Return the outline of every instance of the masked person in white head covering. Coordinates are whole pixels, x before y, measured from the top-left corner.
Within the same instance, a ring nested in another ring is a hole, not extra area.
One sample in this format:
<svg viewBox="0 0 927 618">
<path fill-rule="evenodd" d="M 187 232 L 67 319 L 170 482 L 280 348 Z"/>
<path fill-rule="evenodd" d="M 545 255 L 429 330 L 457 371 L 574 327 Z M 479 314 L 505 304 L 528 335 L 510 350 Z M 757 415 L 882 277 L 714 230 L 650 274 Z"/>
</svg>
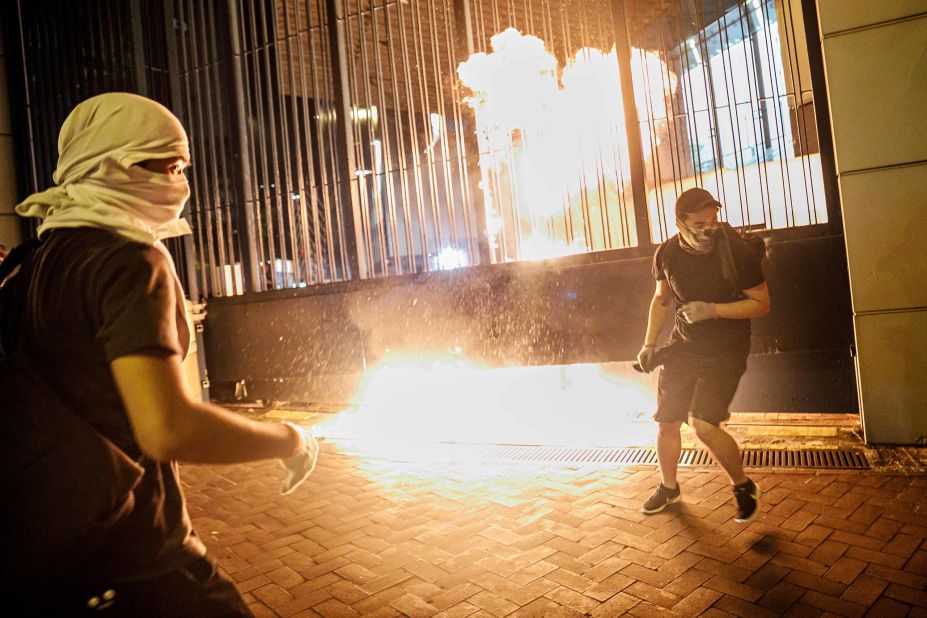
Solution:
<svg viewBox="0 0 927 618">
<path fill-rule="evenodd" d="M 20 215 L 41 218 L 38 244 L 0 290 L 0 349 L 24 354 L 95 429 L 119 447 L 145 470 L 133 492 L 134 507 L 80 566 L 54 575 L 40 596 L 25 602 L 32 615 L 43 615 L 44 609 L 64 616 L 104 607 L 110 615 L 209 616 L 252 615 L 231 582 L 217 571 L 191 527 L 174 461 L 224 464 L 280 457 L 286 471 L 282 492 L 292 492 L 313 470 L 319 448 L 308 431 L 294 425 L 257 422 L 189 397 L 181 368 L 190 337 L 181 287 L 162 239 L 191 231 L 181 214 L 190 191 L 184 172 L 190 160 L 187 136 L 179 120 L 160 104 L 132 93 L 107 93 L 84 101 L 69 114 L 60 131 L 55 187 L 27 198 L 15 209 Z"/>
</svg>

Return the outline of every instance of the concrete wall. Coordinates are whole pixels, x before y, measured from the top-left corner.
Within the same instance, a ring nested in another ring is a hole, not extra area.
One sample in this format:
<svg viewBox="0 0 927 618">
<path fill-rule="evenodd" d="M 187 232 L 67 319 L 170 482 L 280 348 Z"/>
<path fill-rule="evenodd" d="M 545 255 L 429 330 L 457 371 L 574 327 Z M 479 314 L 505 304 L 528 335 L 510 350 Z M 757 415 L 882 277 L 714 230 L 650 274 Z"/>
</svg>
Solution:
<svg viewBox="0 0 927 618">
<path fill-rule="evenodd" d="M 927 3 L 922 0 L 817 0 L 844 223 L 857 349 L 857 377 L 862 417 L 867 443 L 915 443 L 927 434 L 927 261 L 927 117 L 923 112 L 927 93 Z"/>
<path fill-rule="evenodd" d="M 18 244 L 21 240 L 20 218 L 14 214 L 13 209 L 17 201 L 17 175 L 14 158 L 14 144 L 9 103 L 10 99 L 7 79 L 6 60 L 4 42 L 0 40 L 0 254 Z M 0 27 L 0 39 L 4 32 Z"/>
<path fill-rule="evenodd" d="M 235 398 L 235 383 L 245 382 L 249 399 L 331 402 L 350 401 L 363 371 L 389 355 L 437 355 L 452 359 L 457 351 L 468 359 L 495 366 L 597 363 L 624 364 L 623 374 L 633 377 L 630 366 L 641 344 L 654 285 L 647 250 L 609 262 L 577 263 L 565 258 L 544 263 L 514 263 L 443 272 L 211 300 L 205 326 L 205 347 L 212 397 L 223 402 Z M 820 236 L 822 229 L 777 230 L 769 248 L 766 272 L 774 307 L 770 315 L 754 322 L 750 367 L 733 404 L 734 411 L 819 412 L 856 412 L 856 398 L 851 350 L 853 336 L 843 242 L 840 236 Z"/>
</svg>

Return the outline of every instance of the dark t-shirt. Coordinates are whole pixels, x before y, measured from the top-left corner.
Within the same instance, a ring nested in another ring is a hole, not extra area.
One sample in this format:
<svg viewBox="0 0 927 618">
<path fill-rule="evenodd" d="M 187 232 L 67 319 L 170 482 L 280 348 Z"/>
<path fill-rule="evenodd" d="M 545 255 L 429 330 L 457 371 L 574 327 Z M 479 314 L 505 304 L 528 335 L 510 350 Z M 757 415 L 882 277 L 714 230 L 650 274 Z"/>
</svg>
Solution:
<svg viewBox="0 0 927 618">
<path fill-rule="evenodd" d="M 205 552 L 204 547 L 192 532 L 175 463 L 159 463 L 142 454 L 133 434 L 110 370 L 110 361 L 129 354 L 185 355 L 190 338 L 182 292 L 166 256 L 154 247 L 130 241 L 105 230 L 82 228 L 53 230 L 4 289 L 4 313 L 1 323 L 5 346 L 16 340 L 63 391 L 87 421 L 144 467 L 145 473 L 135 492 L 135 509 L 88 561 L 81 574 L 89 580 L 124 581 L 147 578 L 164 573 Z M 27 306 L 25 292 L 30 282 L 32 297 Z M 81 474 L 77 469 L 62 474 Z"/>
<path fill-rule="evenodd" d="M 733 284 L 722 276 L 722 258 L 723 250 L 720 240 L 711 252 L 703 255 L 690 254 L 680 247 L 678 234 L 661 244 L 654 255 L 652 270 L 653 275 L 658 281 L 665 280 L 668 284 L 677 307 L 692 301 L 727 303 L 741 299 L 742 295 L 736 293 Z M 685 342 L 687 348 L 694 353 L 716 356 L 733 355 L 746 357 L 750 346 L 751 320 L 715 319 L 689 324 L 676 312 L 674 328 L 670 337 L 670 342 Z M 765 279 L 761 267 L 761 258 L 745 243 L 733 234 L 729 234 L 731 253 L 741 289 L 750 289 L 763 283 Z"/>
</svg>

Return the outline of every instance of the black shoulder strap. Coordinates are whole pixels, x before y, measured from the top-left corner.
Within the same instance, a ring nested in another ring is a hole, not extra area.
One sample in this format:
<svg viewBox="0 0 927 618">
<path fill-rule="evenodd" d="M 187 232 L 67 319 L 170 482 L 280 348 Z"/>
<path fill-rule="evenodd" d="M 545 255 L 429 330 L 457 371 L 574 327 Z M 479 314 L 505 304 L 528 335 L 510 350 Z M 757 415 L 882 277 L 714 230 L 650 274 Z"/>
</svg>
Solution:
<svg viewBox="0 0 927 618">
<path fill-rule="evenodd" d="M 722 222 L 719 227 L 720 231 L 720 242 L 722 278 L 729 282 L 731 286 L 731 291 L 736 298 L 741 299 L 745 297 L 736 268 L 736 265 L 732 254 L 730 236 L 736 233 L 729 224 Z"/>
</svg>

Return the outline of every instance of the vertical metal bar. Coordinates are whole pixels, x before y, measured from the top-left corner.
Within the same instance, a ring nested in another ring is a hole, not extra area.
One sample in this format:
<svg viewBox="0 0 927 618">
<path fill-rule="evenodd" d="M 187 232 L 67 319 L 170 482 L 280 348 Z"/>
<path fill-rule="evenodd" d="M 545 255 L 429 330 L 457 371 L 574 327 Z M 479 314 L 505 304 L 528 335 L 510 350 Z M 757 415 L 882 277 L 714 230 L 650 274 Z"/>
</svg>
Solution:
<svg viewBox="0 0 927 618">
<path fill-rule="evenodd" d="M 346 42 L 345 23 L 342 0 L 325 0 L 329 31 L 329 38 L 333 63 L 336 70 L 333 76 L 333 90 L 336 108 L 335 120 L 337 135 L 335 146 L 336 163 L 339 169 L 341 177 L 338 187 L 343 215 L 349 231 L 345 236 L 348 263 L 352 278 L 364 279 L 368 277 L 367 264 L 360 259 L 363 246 L 362 232 L 358 225 L 360 217 L 358 200 L 354 198 L 353 172 L 355 168 L 352 153 L 354 139 L 350 116 L 351 106 L 349 97 L 347 56 L 349 52 Z"/>
<path fill-rule="evenodd" d="M 723 203 L 726 203 L 725 187 L 723 180 L 722 149 L 720 138 L 717 99 L 714 86 L 715 82 L 708 45 L 708 38 L 704 34 L 706 27 L 700 19 L 699 44 L 703 54 L 702 67 L 703 80 L 705 81 L 706 103 L 711 116 L 709 130 L 713 133 L 711 141 L 714 172 L 717 186 L 717 199 Z M 697 0 L 697 8 L 699 15 L 704 15 L 702 0 Z"/>
<path fill-rule="evenodd" d="M 429 245 L 425 217 L 423 188 L 421 174 L 420 148 L 418 138 L 418 126 L 412 87 L 412 73 L 407 32 L 405 26 L 402 3 L 397 3 L 399 38 L 404 76 L 405 95 L 408 108 L 407 113 L 410 129 L 409 139 L 411 146 L 412 171 L 416 201 L 415 207 L 418 218 L 418 236 L 421 244 L 422 262 L 422 269 L 428 271 L 428 261 Z"/>
<path fill-rule="evenodd" d="M 420 9 L 421 3 L 417 3 L 414 7 L 410 7 L 412 26 L 412 38 L 414 42 L 414 54 L 416 58 L 418 88 L 422 109 L 422 122 L 427 134 L 431 126 L 430 119 L 431 105 L 427 73 L 427 65 L 425 53 L 425 35 L 421 22 Z M 420 161 L 420 167 L 424 167 L 425 176 L 427 181 L 429 207 L 436 254 L 442 250 L 444 243 L 444 237 L 439 206 L 437 180 L 435 176 L 435 162 L 433 150 L 430 145 L 423 149 L 416 148 L 416 152 L 424 153 L 424 161 Z"/>
<path fill-rule="evenodd" d="M 230 179 L 228 164 L 229 158 L 224 135 L 229 125 L 227 121 L 228 115 L 228 90 L 220 76 L 220 68 L 229 66 L 227 62 L 222 62 L 217 46 L 217 35 L 216 28 L 220 23 L 216 15 L 216 3 L 211 1 L 208 5 L 208 23 L 212 26 L 209 51 L 212 61 L 207 78 L 212 77 L 211 87 L 217 94 L 217 109 L 221 110 L 216 116 L 215 138 L 218 144 L 218 169 L 214 183 L 219 183 L 218 179 Z M 238 228 L 232 217 L 233 202 L 231 195 L 232 188 L 223 182 L 224 191 L 216 184 L 217 204 L 221 211 L 217 218 L 224 223 L 225 235 L 224 242 L 227 252 L 224 259 L 229 267 L 229 276 L 233 285 L 233 294 L 237 293 L 235 273 L 235 263 L 240 262 L 239 249 L 236 242 Z"/>
<path fill-rule="evenodd" d="M 389 58 L 391 85 L 395 102 L 394 109 L 398 156 L 399 160 L 400 186 L 402 198 L 403 228 L 406 244 L 407 272 L 417 272 L 417 267 L 414 257 L 414 242 L 411 221 L 411 194 L 409 186 L 409 167 L 406 155 L 406 139 L 405 135 L 406 125 L 403 121 L 400 96 L 399 80 L 397 79 L 396 46 L 391 23 L 389 7 L 385 7 L 387 18 L 387 46 Z M 402 16 L 396 3 L 394 8 L 400 20 Z M 410 103 L 407 99 L 407 108 Z M 408 108 L 405 114 L 409 114 Z"/>
<path fill-rule="evenodd" d="M 214 52 L 215 38 L 214 32 L 207 32 L 207 26 L 214 27 L 216 23 L 215 17 L 211 9 L 213 2 L 200 2 L 200 15 L 202 47 L 201 51 L 203 60 L 197 70 L 202 72 L 205 94 L 205 130 L 202 134 L 208 145 L 208 160 L 209 170 L 206 185 L 209 196 L 209 203 L 215 212 L 212 217 L 215 227 L 212 235 L 218 252 L 216 268 L 212 278 L 213 284 L 221 288 L 221 284 L 224 279 L 222 271 L 227 264 L 231 269 L 230 254 L 230 242 L 226 242 L 226 238 L 231 238 L 230 232 L 226 232 L 227 226 L 223 213 L 225 209 L 221 202 L 219 179 L 227 176 L 218 174 L 217 166 L 225 167 L 225 156 L 221 133 L 221 84 L 215 83 L 211 77 L 215 74 L 218 58 Z M 204 169 L 201 174 L 208 173 Z M 210 50 L 210 41 L 213 46 Z"/>
<path fill-rule="evenodd" d="M 794 99 L 796 123 L 796 129 L 794 135 L 798 142 L 798 151 L 803 173 L 803 183 L 806 194 L 806 206 L 809 218 L 809 223 L 817 223 L 816 199 L 813 181 L 813 171 L 810 166 L 809 159 L 809 153 L 810 147 L 807 124 L 803 110 L 803 88 L 800 71 L 796 69 L 797 62 L 792 62 L 792 53 L 798 54 L 798 45 L 795 35 L 792 5 L 791 0 L 786 0 L 781 3 L 783 10 L 779 18 L 785 39 L 785 44 L 790 53 L 789 57 L 788 78 Z"/>
<path fill-rule="evenodd" d="M 444 92 L 444 82 L 441 78 L 442 61 L 440 41 L 438 37 L 438 26 L 437 15 L 434 2 L 429 2 L 426 17 L 430 38 L 435 89 L 435 103 L 442 123 L 438 142 L 430 150 L 435 153 L 435 146 L 439 146 L 438 154 L 432 157 L 437 183 L 437 171 L 441 171 L 442 182 L 439 189 L 443 189 L 443 195 L 445 202 L 444 208 L 448 223 L 449 245 L 456 248 L 459 241 L 459 236 L 457 228 L 457 219 L 448 150 L 447 122 Z M 452 53 L 448 48 L 448 56 Z"/>
<path fill-rule="evenodd" d="M 219 272 L 221 265 L 225 263 L 221 240 L 221 220 L 215 207 L 217 200 L 213 196 L 210 185 L 216 186 L 216 174 L 211 170 L 207 171 L 206 167 L 216 159 L 213 144 L 214 138 L 211 133 L 212 94 L 208 84 L 201 83 L 201 78 L 208 70 L 209 63 L 208 52 L 200 48 L 205 46 L 209 38 L 206 34 L 206 17 L 203 11 L 203 2 L 188 2 L 187 26 L 191 35 L 189 49 L 186 57 L 190 58 L 190 73 L 195 87 L 187 91 L 190 114 L 189 121 L 193 123 L 194 132 L 201 137 L 202 143 L 197 157 L 202 163 L 200 172 L 194 171 L 195 189 L 193 197 L 199 205 L 199 212 L 203 225 L 198 226 L 198 235 L 205 236 L 207 261 L 211 267 L 211 272 L 204 271 L 203 276 L 212 290 L 221 289 Z M 205 106 L 200 97 L 192 98 L 189 91 L 205 95 Z M 206 147 L 210 149 L 209 156 L 205 156 Z"/>
<path fill-rule="evenodd" d="M 331 131 L 331 120 L 325 115 L 330 114 L 331 99 L 328 76 L 331 62 L 326 62 L 325 46 L 323 37 L 328 21 L 324 13 L 324 5 L 316 0 L 315 5 L 319 26 L 318 54 L 316 54 L 316 42 L 310 29 L 309 44 L 312 67 L 311 76 L 316 114 L 316 124 L 315 139 L 320 161 L 318 189 L 321 193 L 324 216 L 324 221 L 315 220 L 317 238 L 321 233 L 320 225 L 324 225 L 325 247 L 330 279 L 334 281 L 345 276 L 344 253 L 343 244 L 339 246 L 339 254 L 336 260 L 334 237 L 331 218 L 333 209 L 338 215 L 337 199 L 333 198 L 337 187 L 337 179 L 332 158 Z M 339 238 L 344 235 L 339 231 Z M 321 67 L 322 75 L 318 74 Z"/>
<path fill-rule="evenodd" d="M 459 117 L 456 122 L 458 147 L 457 156 L 462 159 L 461 166 L 465 176 L 462 188 L 465 201 L 471 208 L 475 219 L 477 236 L 476 241 L 480 264 L 490 264 L 492 260 L 489 246 L 485 204 L 481 201 L 482 192 L 477 188 L 480 176 L 479 161 L 479 149 L 475 131 L 475 114 L 471 109 L 467 113 L 467 118 L 474 129 L 466 135 L 461 135 L 465 126 L 460 118 L 463 114 L 455 101 L 455 115 Z M 454 49 L 458 58 L 468 58 L 475 53 L 473 19 L 469 0 L 453 0 L 454 22 L 458 29 L 462 26 L 462 31 L 458 30 Z M 469 144 L 477 161 L 467 160 L 466 149 Z"/>
<path fill-rule="evenodd" d="M 316 215 L 316 208 L 311 187 L 311 183 L 303 173 L 308 171 L 308 177 L 312 178 L 313 164 L 311 154 L 307 154 L 305 162 L 303 158 L 303 146 L 311 150 L 311 116 L 309 112 L 305 58 L 306 50 L 303 45 L 303 32 L 301 28 L 300 2 L 296 0 L 294 4 L 295 16 L 296 43 L 299 66 L 299 97 L 301 104 L 297 111 L 296 104 L 296 92 L 292 93 L 294 105 L 293 110 L 294 119 L 301 118 L 297 123 L 297 138 L 301 147 L 296 148 L 296 178 L 299 200 L 300 236 L 305 255 L 304 266 L 306 283 L 310 285 L 316 283 L 321 274 L 321 265 L 318 259 L 318 244 L 310 243 L 309 218 L 307 202 L 312 206 L 314 215 Z M 311 37 L 311 14 L 306 10 L 306 34 Z"/>
<path fill-rule="evenodd" d="M 19 46 L 19 54 L 16 65 L 20 74 L 16 75 L 21 81 L 21 89 L 23 101 L 26 141 L 26 150 L 25 165 L 20 167 L 27 170 L 28 186 L 32 193 L 39 190 L 36 152 L 35 148 L 36 144 L 35 131 L 33 120 L 33 108 L 34 102 L 31 84 L 29 68 L 27 63 L 26 44 L 22 14 L 22 0 L 16 0 L 16 30 Z M 5 29 L 3 33 L 5 37 L 9 37 L 9 30 Z M 23 217 L 23 222 L 27 221 Z M 14 87 L 13 92 L 17 91 Z"/>
<path fill-rule="evenodd" d="M 276 272 L 276 256 L 273 203 L 275 184 L 271 180 L 270 159 L 274 154 L 273 149 L 268 154 L 269 131 L 267 127 L 270 112 L 265 111 L 265 91 L 264 82 L 268 76 L 268 61 L 266 57 L 270 52 L 265 29 L 258 30 L 260 17 L 255 10 L 266 11 L 266 5 L 255 7 L 254 3 L 248 3 L 248 22 L 250 26 L 250 57 L 251 73 L 249 97 L 253 97 L 253 109 L 249 110 L 249 119 L 254 118 L 255 133 L 251 135 L 251 145 L 254 150 L 254 172 L 259 182 L 255 207 L 258 225 L 257 229 L 260 252 L 260 268 L 263 274 L 263 285 L 272 289 L 279 287 Z"/>
<path fill-rule="evenodd" d="M 791 225 L 795 225 L 796 221 L 792 187 L 792 180 L 790 170 L 785 157 L 786 148 L 791 148 L 791 144 L 785 144 L 784 123 L 781 106 L 782 95 L 779 89 L 779 81 L 776 77 L 775 70 L 775 56 L 777 52 L 773 51 L 768 31 L 771 24 L 768 13 L 768 0 L 762 0 L 758 10 L 760 14 L 758 30 L 763 31 L 763 48 L 765 52 L 764 56 L 768 69 L 768 78 L 771 83 L 772 93 L 772 114 L 777 126 L 776 136 L 776 161 L 778 161 L 783 200 L 782 205 L 787 223 L 791 213 Z M 770 218 L 766 226 L 772 228 L 775 224 L 770 204 Z M 791 64 L 789 52 L 783 54 L 780 47 L 780 57 Z"/>
<path fill-rule="evenodd" d="M 828 224 L 835 233 L 843 233 L 842 218 L 830 120 L 827 87 L 824 72 L 821 35 L 819 30 L 815 0 L 801 0 L 807 47 L 819 148 L 828 219 Z"/>
<path fill-rule="evenodd" d="M 276 175 L 281 225 L 281 248 L 286 250 L 282 264 L 284 271 L 285 285 L 289 285 L 288 274 L 292 267 L 293 285 L 298 285 L 299 265 L 299 254 L 297 238 L 293 194 L 292 164 L 290 156 L 293 137 L 290 126 L 283 89 L 284 85 L 281 67 L 285 60 L 289 79 L 291 105 L 295 103 L 291 36 L 289 30 L 289 0 L 283 0 L 282 5 L 284 27 L 283 42 L 285 54 L 280 51 L 280 23 L 276 9 L 281 8 L 280 2 L 275 3 L 274 19 L 272 20 L 273 34 L 277 51 L 277 60 L 274 64 L 276 83 L 276 94 L 280 125 L 279 138 L 281 142 L 280 153 L 283 162 L 274 167 L 278 170 Z M 283 183 L 280 182 L 279 168 L 283 167 Z M 288 256 L 291 267 L 286 266 Z M 285 213 L 286 221 L 282 220 Z"/>
<path fill-rule="evenodd" d="M 682 162 L 680 158 L 679 133 L 676 126 L 677 120 L 676 101 L 671 88 L 671 82 L 668 74 L 670 70 L 669 62 L 670 58 L 669 47 L 666 40 L 668 28 L 661 30 L 661 52 L 668 69 L 660 72 L 660 82 L 664 101 L 669 100 L 669 105 L 666 111 L 665 119 L 667 124 L 667 129 L 670 139 L 669 149 L 671 154 L 670 161 L 672 165 L 674 188 L 680 193 L 682 189 Z M 681 12 L 678 6 L 673 23 L 677 23 Z M 678 32 L 676 38 L 679 38 Z"/>
<path fill-rule="evenodd" d="M 371 8 L 372 14 L 373 59 L 375 70 L 378 114 L 383 114 L 378 121 L 382 124 L 381 135 L 382 143 L 383 181 L 385 185 L 385 196 L 381 196 L 385 212 L 383 213 L 384 227 L 388 226 L 386 237 L 388 243 L 387 252 L 387 259 L 391 261 L 393 274 L 403 274 L 396 209 L 396 193 L 393 169 L 393 141 L 390 126 L 391 119 L 386 111 L 391 104 L 394 110 L 398 108 L 397 93 L 393 91 L 392 101 L 388 100 L 386 93 L 387 84 L 383 74 L 383 61 L 380 50 L 379 22 L 378 9 L 382 15 L 385 27 L 389 28 L 388 6 L 383 5 Z M 389 43 L 389 32 L 384 42 Z"/>
<path fill-rule="evenodd" d="M 284 234 L 285 230 L 283 217 L 284 209 L 280 196 L 281 192 L 277 119 L 277 110 L 275 92 L 280 87 L 275 77 L 279 62 L 275 29 L 270 28 L 275 24 L 268 25 L 267 14 L 269 6 L 262 4 L 259 11 L 263 67 L 258 66 L 263 79 L 255 82 L 264 87 L 257 98 L 259 117 L 262 123 L 264 138 L 261 142 L 265 175 L 264 180 L 266 200 L 264 206 L 267 224 L 266 232 L 269 257 L 269 267 L 273 275 L 274 286 L 278 289 L 284 287 L 286 250 Z M 276 266 L 278 259 L 282 267 L 278 277 Z M 270 146 L 266 145 L 267 136 L 269 136 Z M 257 30 L 257 21 L 252 22 Z"/>
<path fill-rule="evenodd" d="M 204 111 L 199 101 L 194 105 L 191 92 L 200 94 L 204 89 L 200 82 L 200 74 L 207 63 L 201 58 L 200 47 L 206 37 L 203 33 L 199 32 L 198 23 L 205 22 L 205 19 L 197 19 L 197 2 L 188 2 L 187 7 L 186 24 L 189 32 L 196 33 L 191 36 L 189 48 L 185 48 L 185 60 L 189 60 L 188 76 L 192 77 L 194 87 L 186 90 L 187 102 L 190 113 L 188 119 L 192 133 L 202 135 L 204 149 L 209 141 L 206 129 L 206 122 L 203 117 Z M 202 225 L 197 225 L 197 233 L 200 238 L 200 246 L 203 250 L 202 238 L 205 236 L 206 245 L 205 249 L 206 261 L 212 266 L 216 266 L 216 252 L 214 214 L 208 188 L 208 176 L 215 176 L 204 172 L 195 174 L 192 199 L 199 205 L 198 212 Z M 209 282 L 209 289 L 214 290 L 219 287 L 217 272 L 214 267 L 211 272 L 203 272 L 203 279 Z M 205 161 L 207 157 L 198 157 L 201 161 Z"/>
<path fill-rule="evenodd" d="M 358 167 L 365 170 L 374 167 L 373 162 L 372 143 L 375 136 L 373 125 L 372 106 L 370 88 L 371 75 L 368 58 L 364 12 L 360 0 L 355 0 L 356 14 L 348 18 L 356 23 L 356 39 L 359 47 L 360 61 L 360 78 L 357 77 L 358 69 L 354 54 L 350 55 L 349 85 L 357 116 L 357 129 L 360 136 L 352 146 L 358 161 Z M 386 241 L 383 225 L 380 220 L 380 195 L 376 190 L 377 182 L 376 170 L 361 174 L 360 168 L 356 177 L 361 217 L 360 225 L 364 240 L 363 246 L 365 254 L 364 258 L 368 263 L 370 276 L 374 277 L 378 275 L 376 267 L 378 256 L 383 275 L 387 274 Z M 353 50 L 354 26 L 349 26 L 346 30 L 350 35 L 349 41 Z M 361 122 L 360 109 L 366 110 L 364 115 L 365 121 Z M 373 7 L 368 7 L 368 14 L 373 20 Z"/>
<path fill-rule="evenodd" d="M 627 17 L 623 0 L 613 0 L 613 22 L 616 50 L 619 66 L 630 168 L 635 220 L 637 246 L 653 245 L 644 181 L 645 172 L 642 143 L 634 93 L 634 86 L 631 71 L 631 48 Z M 659 194 L 659 180 L 656 190 Z"/>
<path fill-rule="evenodd" d="M 239 16 L 239 0 L 227 0 L 231 49 L 231 56 L 234 102 L 235 106 L 238 153 L 236 159 L 239 168 L 235 176 L 239 182 L 241 217 L 245 224 L 245 240 L 243 248 L 244 275 L 247 279 L 250 291 L 255 292 L 263 289 L 257 266 L 256 225 L 253 209 L 247 203 L 252 194 L 251 171 L 246 159 L 249 151 L 249 141 L 247 133 L 247 118 L 244 101 L 245 93 L 242 77 L 242 58 Z"/>
<path fill-rule="evenodd" d="M 456 168 L 456 181 L 459 187 L 461 216 L 464 228 L 463 232 L 466 245 L 469 264 L 473 265 L 480 262 L 478 242 L 482 231 L 474 230 L 474 218 L 471 213 L 476 207 L 471 205 L 471 197 L 470 176 L 467 172 L 467 155 L 463 130 L 460 96 L 456 96 L 456 89 L 451 85 L 450 109 L 453 115 L 453 134 L 454 138 L 453 151 L 449 145 L 445 144 L 445 155 L 448 169 Z M 447 50 L 448 76 L 456 76 L 456 69 L 459 64 L 459 52 L 456 48 L 456 42 L 460 37 L 456 36 L 456 24 L 454 8 L 451 3 L 443 3 L 444 43 Z M 470 135 L 475 136 L 471 130 Z"/>
<path fill-rule="evenodd" d="M 175 34 L 174 25 L 174 0 L 168 0 L 164 2 L 165 40 L 167 51 L 168 66 L 172 109 L 182 116 L 184 107 L 181 95 L 180 69 L 176 36 L 182 36 L 182 32 Z M 197 276 L 195 261 L 195 250 L 192 233 L 182 237 L 181 241 L 183 245 L 184 261 L 183 265 L 187 275 L 187 293 L 192 301 L 199 302 L 203 296 Z M 190 218 L 191 205 L 188 201 L 184 208 L 183 217 Z M 134 0 L 133 4 L 139 1 Z"/>
<path fill-rule="evenodd" d="M 742 220 L 747 221 L 748 217 L 744 215 L 744 207 L 749 207 L 746 198 L 746 179 L 742 176 L 743 164 L 740 145 L 740 123 L 737 114 L 737 107 L 736 94 L 728 79 L 731 73 L 728 67 L 726 53 L 720 54 L 722 62 L 722 74 L 724 78 L 724 85 L 727 101 L 728 115 L 734 149 L 735 165 L 735 174 L 738 185 L 738 199 L 741 210 Z M 726 16 L 721 0 L 715 0 L 717 10 L 721 16 L 719 34 L 719 40 L 722 50 L 731 48 Z M 729 208 L 727 201 L 724 205 L 725 209 Z"/>
<path fill-rule="evenodd" d="M 136 92 L 143 96 L 149 97 L 149 90 L 146 75 L 146 70 L 144 40 L 142 21 L 141 0 L 130 0 L 131 37 L 133 66 Z"/>
<path fill-rule="evenodd" d="M 762 129 L 757 126 L 757 118 L 763 124 L 761 117 L 764 115 L 761 88 L 762 81 L 756 59 L 755 40 L 750 31 L 749 8 L 739 0 L 737 4 L 739 25 L 744 48 L 744 59 L 748 69 L 748 73 L 752 78 L 747 81 L 751 114 L 751 126 L 756 152 L 756 158 L 757 178 L 760 190 L 760 205 L 765 217 L 766 209 L 764 205 L 770 203 L 768 180 L 766 173 L 766 158 L 765 137 L 761 138 Z M 747 212 L 747 224 L 751 225 L 749 206 Z M 747 178 L 745 163 L 744 177 Z M 763 149 L 758 148 L 762 143 Z M 752 101 L 756 101 L 755 107 Z"/>
<path fill-rule="evenodd" d="M 184 109 L 183 100 L 181 96 L 181 76 L 176 37 L 184 35 L 182 29 L 175 31 L 174 0 L 166 0 L 163 5 L 163 12 L 165 28 L 164 33 L 168 64 L 168 76 L 172 107 L 177 113 Z M 189 234 L 181 238 L 184 260 L 184 268 L 187 274 L 187 294 L 191 301 L 200 302 L 204 298 L 197 274 L 195 257 L 196 253 L 193 235 Z M 204 336 L 201 328 L 192 333 L 195 338 L 198 352 L 197 357 L 198 372 L 201 388 L 201 400 L 205 402 L 210 400 Z M 184 217 L 190 217 L 191 206 L 189 200 L 184 209 Z"/>
<path fill-rule="evenodd" d="M 301 147 L 297 153 L 297 181 L 299 185 L 301 228 L 303 247 L 307 254 L 305 263 L 307 283 L 311 285 L 322 281 L 322 271 L 319 236 L 318 215 L 318 205 L 313 188 L 316 164 L 311 154 L 312 142 L 312 116 L 309 105 L 310 94 L 306 68 L 307 53 L 312 58 L 310 45 L 311 31 L 311 12 L 309 6 L 305 7 L 305 31 L 301 30 L 302 22 L 300 11 L 301 4 L 296 2 L 297 52 L 299 56 L 300 119 L 301 142 L 307 150 L 304 160 Z M 303 42 L 304 33 L 306 38 L 305 46 Z M 312 230 L 310 230 L 310 218 L 312 223 Z"/>
</svg>

